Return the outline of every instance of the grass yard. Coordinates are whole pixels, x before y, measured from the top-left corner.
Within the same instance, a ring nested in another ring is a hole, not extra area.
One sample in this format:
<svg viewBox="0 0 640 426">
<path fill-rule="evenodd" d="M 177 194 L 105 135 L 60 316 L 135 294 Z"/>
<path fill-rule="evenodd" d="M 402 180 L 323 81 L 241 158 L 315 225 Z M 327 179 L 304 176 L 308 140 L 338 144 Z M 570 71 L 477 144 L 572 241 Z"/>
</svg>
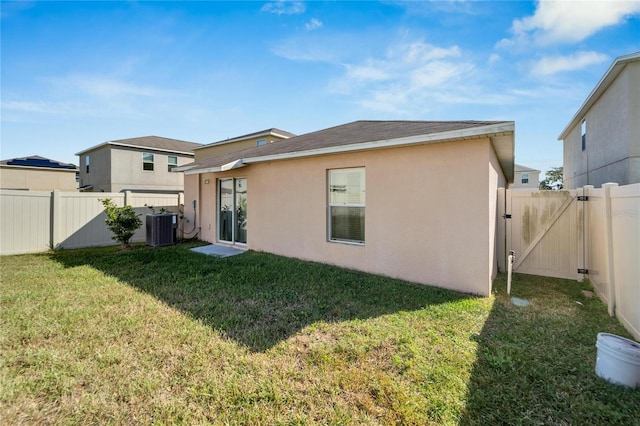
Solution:
<svg viewBox="0 0 640 426">
<path fill-rule="evenodd" d="M 640 424 L 640 393 L 610 384 L 594 375 L 596 334 L 603 331 L 630 337 L 597 297 L 587 299 L 581 291 L 587 286 L 571 281 L 519 275 L 514 278 L 512 294 L 532 301 L 531 307 L 516 307 L 508 301 L 504 276 L 498 278 L 492 298 L 481 298 L 323 265 L 252 252 L 221 260 L 188 251 L 189 245 L 153 249 L 141 246 L 123 253 L 112 247 L 0 258 L 0 424 L 321 424 L 350 425 L 373 424 L 550 424 Z"/>
</svg>

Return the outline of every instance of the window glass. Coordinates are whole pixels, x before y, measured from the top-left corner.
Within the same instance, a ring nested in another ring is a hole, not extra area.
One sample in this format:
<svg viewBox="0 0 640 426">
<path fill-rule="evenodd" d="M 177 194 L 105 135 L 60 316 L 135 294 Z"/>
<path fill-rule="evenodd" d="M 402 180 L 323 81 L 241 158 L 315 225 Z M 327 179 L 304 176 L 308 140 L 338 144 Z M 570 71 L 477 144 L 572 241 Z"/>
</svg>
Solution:
<svg viewBox="0 0 640 426">
<path fill-rule="evenodd" d="M 177 160 L 177 156 L 168 156 L 168 172 L 172 172 L 175 167 L 177 167 L 178 163 Z"/>
<path fill-rule="evenodd" d="M 153 171 L 154 169 L 154 154 L 148 153 L 143 153 L 143 170 L 148 171 Z"/>
<path fill-rule="evenodd" d="M 87 154 L 87 156 L 85 156 L 85 159 L 86 173 L 89 173 L 90 167 L 90 158 Z"/>
<path fill-rule="evenodd" d="M 265 145 L 267 141 L 265 140 L 267 139 L 259 139 L 258 141 L 257 139 L 256 146 L 260 146 Z"/>
<path fill-rule="evenodd" d="M 344 241 L 364 243 L 365 239 L 365 168 L 351 168 L 349 169 L 337 169 L 329 171 L 329 221 L 329 239 L 335 241 Z"/>
<path fill-rule="evenodd" d="M 586 120 L 583 120 L 581 124 L 581 148 L 583 152 L 586 148 Z"/>
<path fill-rule="evenodd" d="M 528 173 L 522 173 L 521 178 L 521 183 L 525 184 L 529 182 L 529 178 Z"/>
</svg>

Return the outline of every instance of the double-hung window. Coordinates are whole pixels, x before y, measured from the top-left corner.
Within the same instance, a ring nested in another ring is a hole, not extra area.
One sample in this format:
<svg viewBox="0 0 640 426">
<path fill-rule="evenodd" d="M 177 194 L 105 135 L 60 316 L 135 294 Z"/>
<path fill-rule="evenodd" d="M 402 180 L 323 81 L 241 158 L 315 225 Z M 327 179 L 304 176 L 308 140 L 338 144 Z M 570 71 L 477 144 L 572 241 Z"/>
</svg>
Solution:
<svg viewBox="0 0 640 426">
<path fill-rule="evenodd" d="M 335 169 L 328 171 L 328 236 L 330 241 L 338 241 L 365 244 L 365 167 L 359 168 Z"/>
<path fill-rule="evenodd" d="M 88 174 L 90 171 L 90 157 L 91 156 L 87 155 L 85 157 L 85 165 L 86 173 Z"/>
<path fill-rule="evenodd" d="M 523 184 L 527 184 L 529 181 L 529 174 L 527 173 L 522 173 L 521 178 L 521 183 Z"/>
<path fill-rule="evenodd" d="M 172 172 L 174 168 L 176 168 L 178 165 L 177 156 L 168 156 L 167 162 L 168 164 L 168 172 Z"/>
<path fill-rule="evenodd" d="M 143 170 L 146 171 L 153 171 L 154 169 L 154 154 L 150 153 L 143 153 Z"/>
</svg>

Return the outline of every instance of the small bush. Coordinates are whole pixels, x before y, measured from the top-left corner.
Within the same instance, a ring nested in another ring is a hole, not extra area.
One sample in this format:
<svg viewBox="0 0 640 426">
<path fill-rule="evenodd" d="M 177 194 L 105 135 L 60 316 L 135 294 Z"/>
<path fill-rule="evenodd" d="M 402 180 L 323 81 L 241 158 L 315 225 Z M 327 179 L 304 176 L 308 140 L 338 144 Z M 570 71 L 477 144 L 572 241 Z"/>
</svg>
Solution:
<svg viewBox="0 0 640 426">
<path fill-rule="evenodd" d="M 100 199 L 100 201 L 104 206 L 107 217 L 105 221 L 110 231 L 115 235 L 112 238 L 121 244 L 123 249 L 127 249 L 131 248 L 130 241 L 136 230 L 141 227 L 142 222 L 131 206 L 117 207 L 110 198 Z"/>
</svg>

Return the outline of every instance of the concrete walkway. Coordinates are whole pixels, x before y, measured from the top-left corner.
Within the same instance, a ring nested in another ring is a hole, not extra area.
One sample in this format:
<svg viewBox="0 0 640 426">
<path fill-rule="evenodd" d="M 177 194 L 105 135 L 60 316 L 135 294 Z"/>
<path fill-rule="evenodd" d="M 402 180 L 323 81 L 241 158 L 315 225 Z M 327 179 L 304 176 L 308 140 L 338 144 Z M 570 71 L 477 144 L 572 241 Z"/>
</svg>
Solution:
<svg viewBox="0 0 640 426">
<path fill-rule="evenodd" d="M 214 256 L 222 258 L 228 257 L 240 254 L 245 252 L 246 250 L 241 249 L 227 246 L 219 245 L 213 245 L 202 246 L 190 249 L 191 251 Z"/>
</svg>

